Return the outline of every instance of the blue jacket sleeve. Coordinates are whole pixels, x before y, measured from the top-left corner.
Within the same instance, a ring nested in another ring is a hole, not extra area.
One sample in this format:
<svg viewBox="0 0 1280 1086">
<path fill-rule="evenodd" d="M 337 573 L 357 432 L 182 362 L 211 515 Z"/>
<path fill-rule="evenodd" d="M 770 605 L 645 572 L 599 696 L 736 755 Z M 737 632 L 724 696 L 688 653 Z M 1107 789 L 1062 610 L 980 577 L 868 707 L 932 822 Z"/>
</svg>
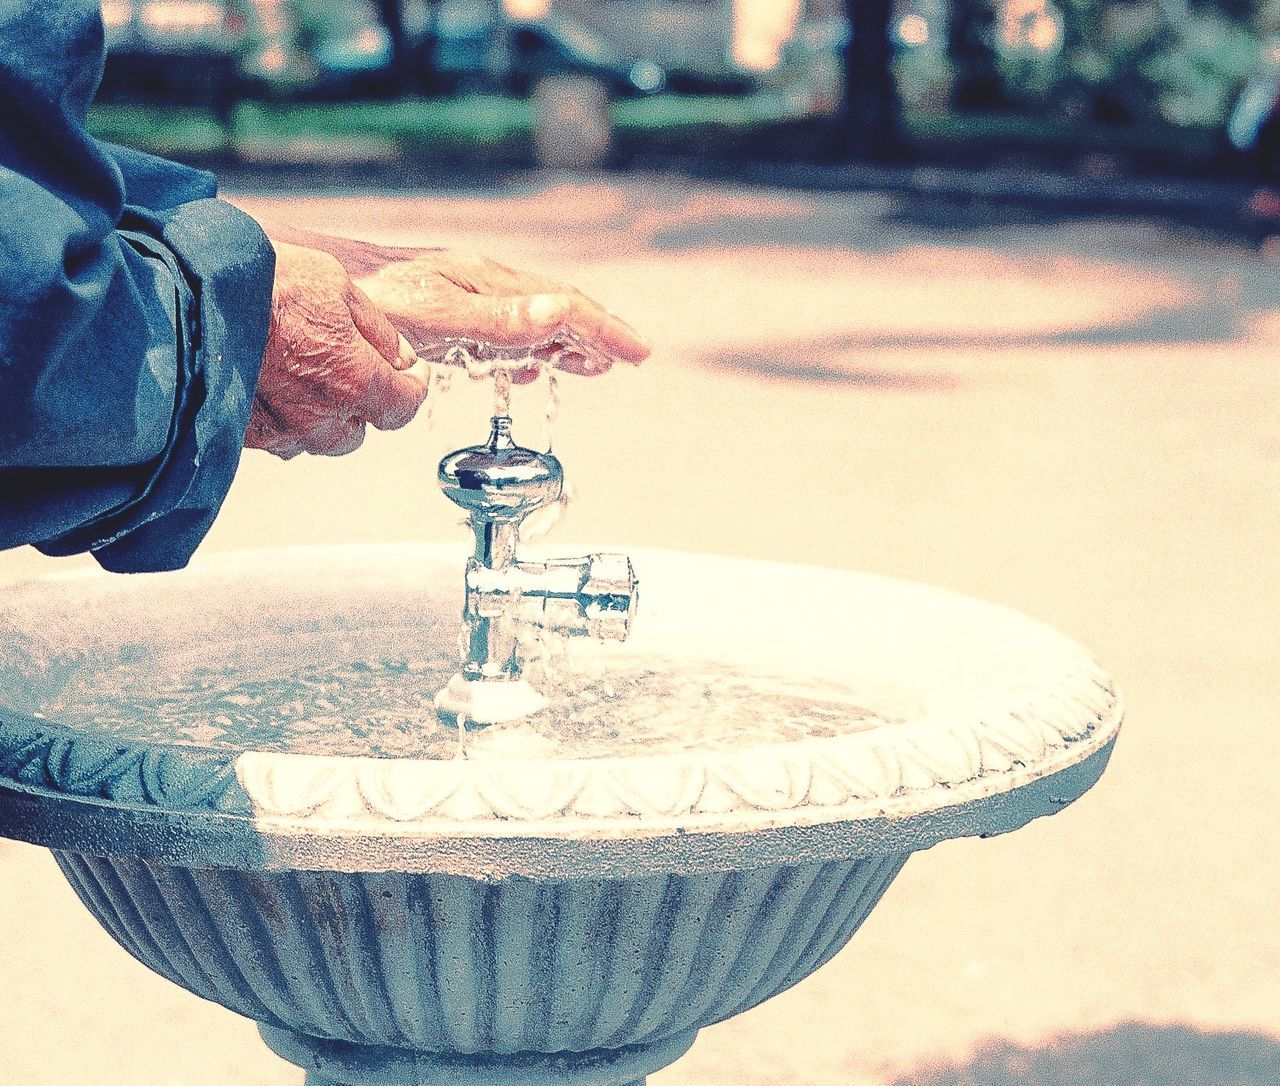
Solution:
<svg viewBox="0 0 1280 1086">
<path fill-rule="evenodd" d="M 216 197 L 212 176 L 133 151 L 98 143 L 85 133 L 84 119 L 104 62 L 100 9 L 94 0 L 13 0 L 0 6 L 0 548 L 32 543 L 50 555 L 91 551 L 104 567 L 120 571 L 167 570 L 184 565 L 212 523 L 237 467 L 267 332 L 274 256 L 266 237 L 250 218 Z"/>
</svg>

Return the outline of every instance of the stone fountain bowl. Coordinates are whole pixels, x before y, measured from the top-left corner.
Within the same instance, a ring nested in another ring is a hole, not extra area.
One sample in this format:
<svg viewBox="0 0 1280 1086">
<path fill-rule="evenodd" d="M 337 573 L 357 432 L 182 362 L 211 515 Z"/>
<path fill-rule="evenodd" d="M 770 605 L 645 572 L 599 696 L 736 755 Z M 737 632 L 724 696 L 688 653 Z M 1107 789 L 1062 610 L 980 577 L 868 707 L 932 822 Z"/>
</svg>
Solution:
<svg viewBox="0 0 1280 1086">
<path fill-rule="evenodd" d="M 0 833 L 49 847 L 84 904 L 123 947 L 162 976 L 259 1022 L 268 1045 L 312 1073 L 311 1083 L 629 1083 L 677 1058 L 701 1026 L 730 1017 L 797 983 L 844 947 L 911 853 L 951 837 L 1006 832 L 1071 803 L 1104 769 L 1122 716 L 1115 691 L 1084 650 L 1048 628 L 1004 609 L 904 582 L 815 568 L 654 552 L 632 555 L 642 584 L 641 618 L 627 644 L 571 646 L 534 677 L 553 699 L 536 718 L 464 733 L 437 720 L 429 705 L 455 666 L 464 555 L 454 548 L 401 546 L 255 552 L 209 559 L 180 574 L 133 578 L 81 574 L 49 577 L 9 591 L 0 608 Z"/>
</svg>

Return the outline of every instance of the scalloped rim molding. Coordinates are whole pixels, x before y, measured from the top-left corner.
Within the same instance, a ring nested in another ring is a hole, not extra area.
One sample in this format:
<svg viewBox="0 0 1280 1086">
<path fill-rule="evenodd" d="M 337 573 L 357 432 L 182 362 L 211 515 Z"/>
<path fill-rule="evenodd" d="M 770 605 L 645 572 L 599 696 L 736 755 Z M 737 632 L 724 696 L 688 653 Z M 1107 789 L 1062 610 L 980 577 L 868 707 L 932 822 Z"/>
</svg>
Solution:
<svg viewBox="0 0 1280 1086">
<path fill-rule="evenodd" d="M 427 761 L 344 758 L 257 752 L 225 755 L 191 748 L 108 744 L 29 717 L 0 722 L 0 785 L 33 795 L 88 799 L 123 809 L 210 814 L 253 821 L 256 832 L 355 832 L 385 836 L 621 837 L 677 831 L 735 831 L 912 815 L 1014 789 L 1083 761 L 1113 741 L 1123 717 L 1118 697 L 1102 672 L 1082 653 L 1075 669 L 1026 704 L 972 720 L 930 716 L 853 735 L 713 754 L 542 762 L 533 774 L 525 762 L 492 758 Z"/>
<path fill-rule="evenodd" d="M 371 870 L 402 864 L 463 872 L 585 875 L 675 866 L 710 869 L 744 857 L 846 856 L 872 849 L 918 850 L 949 836 L 1004 832 L 1073 801 L 1098 779 L 1123 716 L 1114 688 L 1084 649 L 1032 619 L 944 590 L 864 574 L 738 559 L 639 551 L 632 554 L 648 583 L 646 651 L 696 653 L 710 630 L 727 639 L 721 650 L 745 669 L 841 668 L 851 644 L 861 644 L 858 667 L 873 678 L 905 652 L 921 651 L 922 668 L 892 673 L 925 709 L 907 720 L 848 735 L 731 749 L 537 761 L 481 753 L 448 761 L 357 758 L 217 749 L 188 744 L 103 737 L 16 712 L 0 711 L 0 833 L 72 851 L 177 857 L 196 866 L 306 866 L 318 869 Z M 194 572 L 136 582 L 81 574 L 41 579 L 0 602 L 0 628 L 9 621 L 19 644 L 59 652 L 61 622 L 92 646 L 100 628 L 124 644 L 165 632 L 154 616 L 170 614 L 190 592 L 203 592 L 202 626 L 182 635 L 193 639 L 239 621 L 245 583 L 271 584 L 254 621 L 286 635 L 323 622 L 348 633 L 368 620 L 370 606 L 406 608 L 423 621 L 414 592 L 444 599 L 458 567 L 450 547 L 397 546 L 279 550 L 216 556 Z M 807 643 L 778 636 L 818 607 L 839 620 Z M 881 633 L 872 645 L 856 639 L 869 620 Z M 10 670 L 21 678 L 26 651 L 10 656 Z M 893 654 L 876 662 L 881 644 Z"/>
</svg>

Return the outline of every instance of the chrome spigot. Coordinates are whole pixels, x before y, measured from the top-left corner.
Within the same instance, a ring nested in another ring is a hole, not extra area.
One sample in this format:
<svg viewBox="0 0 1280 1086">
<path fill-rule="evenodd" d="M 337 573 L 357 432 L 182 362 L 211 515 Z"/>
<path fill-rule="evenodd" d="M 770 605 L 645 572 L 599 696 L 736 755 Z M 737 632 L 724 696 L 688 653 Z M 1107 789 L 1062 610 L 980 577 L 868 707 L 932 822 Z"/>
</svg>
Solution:
<svg viewBox="0 0 1280 1086">
<path fill-rule="evenodd" d="M 521 562 L 516 555 L 520 522 L 533 511 L 561 499 L 564 471 L 556 456 L 517 446 L 511 436 L 511 418 L 495 415 L 487 443 L 456 450 L 441 461 L 437 478 L 446 496 L 468 513 L 476 548 L 466 567 L 464 619 L 466 646 L 463 668 L 434 699 L 440 715 L 477 726 L 518 718 L 538 711 L 547 700 L 523 678 L 518 636 L 521 625 L 535 625 L 555 633 L 621 640 L 627 638 L 637 599 L 637 582 L 629 559 L 623 555 L 599 554 L 538 562 Z"/>
</svg>

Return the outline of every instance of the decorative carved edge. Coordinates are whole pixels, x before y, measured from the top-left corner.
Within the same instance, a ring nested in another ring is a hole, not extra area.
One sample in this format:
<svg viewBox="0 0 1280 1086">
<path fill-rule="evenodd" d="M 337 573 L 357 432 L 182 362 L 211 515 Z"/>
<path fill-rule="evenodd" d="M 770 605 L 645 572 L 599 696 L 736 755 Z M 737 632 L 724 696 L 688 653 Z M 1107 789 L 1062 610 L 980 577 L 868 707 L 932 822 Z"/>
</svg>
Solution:
<svg viewBox="0 0 1280 1086">
<path fill-rule="evenodd" d="M 178 747 L 135 747 L 101 741 L 28 717 L 0 717 L 0 784 L 107 801 L 122 805 L 152 807 L 173 811 L 208 811 L 245 815 L 253 814 L 253 805 L 237 779 L 235 754 L 197 751 Z"/>
<path fill-rule="evenodd" d="M 258 832 L 275 824 L 291 830 L 357 829 L 393 835 L 429 833 L 523 835 L 575 836 L 585 832 L 636 833 L 648 823 L 740 821 L 753 826 L 785 814 L 788 822 L 831 821 L 946 805 L 947 791 L 985 781 L 994 794 L 1081 761 L 1114 737 L 1122 718 L 1118 696 L 1104 673 L 1082 651 L 1057 684 L 1035 690 L 1024 704 L 1001 708 L 979 719 L 930 716 L 853 735 L 726 753 L 546 762 L 533 774 L 524 761 L 495 759 L 439 761 L 362 759 L 252 752 L 226 754 L 180 747 L 134 747 L 97 741 L 32 717 L 0 719 L 0 786 L 168 812 L 198 812 L 253 819 Z"/>
</svg>

